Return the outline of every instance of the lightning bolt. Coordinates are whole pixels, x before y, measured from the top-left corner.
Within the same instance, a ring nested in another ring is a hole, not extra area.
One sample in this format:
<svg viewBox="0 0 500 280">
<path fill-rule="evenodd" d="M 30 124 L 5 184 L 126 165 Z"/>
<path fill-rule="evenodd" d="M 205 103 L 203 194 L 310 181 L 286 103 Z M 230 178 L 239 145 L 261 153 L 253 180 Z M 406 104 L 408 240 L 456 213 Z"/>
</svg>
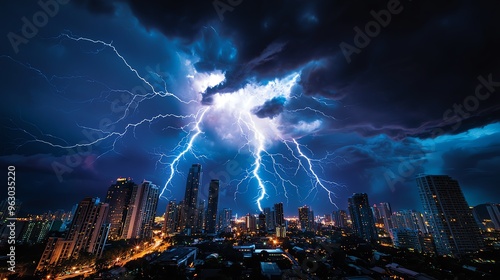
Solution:
<svg viewBox="0 0 500 280">
<path fill-rule="evenodd" d="M 193 143 L 196 139 L 202 132 L 200 128 L 200 124 L 203 120 L 203 118 L 210 107 L 202 108 L 198 113 L 197 119 L 194 127 L 190 132 L 192 134 L 184 148 L 175 157 L 169 165 L 170 169 L 170 174 L 160 194 L 160 197 L 164 197 L 163 195 L 165 191 L 170 184 L 177 171 L 178 173 L 177 167 L 180 160 L 184 155 L 192 150 Z"/>
<path fill-rule="evenodd" d="M 315 159 L 307 155 L 303 150 L 308 148 L 302 145 L 294 138 L 286 138 L 279 134 L 278 121 L 270 119 L 258 119 L 252 111 L 256 104 L 261 104 L 265 101 L 284 94 L 286 99 L 297 99 L 303 95 L 290 96 L 291 89 L 297 82 L 300 75 L 296 73 L 283 79 L 270 82 L 265 85 L 252 85 L 248 90 L 256 91 L 260 86 L 269 86 L 263 90 L 263 96 L 247 94 L 244 90 L 237 93 L 229 93 L 219 96 L 219 101 L 215 100 L 213 105 L 200 107 L 196 113 L 183 115 L 177 114 L 159 114 L 133 122 L 126 123 L 126 119 L 135 106 L 139 106 L 142 101 L 153 98 L 172 98 L 181 105 L 191 106 L 199 104 L 197 100 L 185 100 L 167 90 L 165 80 L 161 86 L 154 86 L 133 67 L 112 43 L 83 37 L 79 37 L 67 32 L 55 37 L 61 40 L 69 40 L 94 44 L 100 47 L 92 53 L 97 55 L 107 48 L 111 50 L 122 63 L 134 74 L 137 79 L 146 85 L 149 91 L 143 94 L 137 94 L 130 91 L 106 87 L 109 92 L 124 92 L 130 95 L 131 99 L 126 101 L 124 113 L 111 123 L 111 125 L 121 124 L 123 128 L 118 131 L 111 131 L 79 125 L 78 126 L 98 133 L 102 136 L 87 143 L 70 144 L 63 140 L 52 135 L 43 133 L 37 129 L 43 137 L 39 137 L 26 129 L 19 129 L 32 138 L 31 142 L 43 143 L 54 148 L 69 149 L 94 145 L 107 141 L 111 142 L 111 149 L 98 156 L 97 159 L 109 152 L 115 151 L 115 144 L 128 133 L 135 133 L 136 128 L 145 124 L 151 124 L 159 119 L 170 118 L 191 120 L 188 124 L 178 127 L 169 126 L 164 129 L 180 129 L 186 134 L 169 153 L 158 152 L 153 154 L 159 157 L 157 164 L 167 165 L 168 175 L 159 197 L 166 198 L 165 194 L 169 189 L 176 174 L 180 173 L 178 169 L 179 164 L 185 157 L 189 153 L 198 159 L 204 157 L 195 151 L 195 142 L 204 132 L 202 127 L 207 115 L 217 115 L 220 111 L 227 112 L 232 108 L 234 120 L 230 128 L 236 130 L 244 140 L 238 147 L 238 154 L 247 148 L 250 155 L 249 160 L 250 167 L 245 170 L 241 179 L 235 179 L 236 185 L 235 199 L 241 188 L 246 182 L 247 188 L 253 181 L 257 186 L 257 193 L 255 200 L 258 210 L 262 212 L 264 200 L 269 197 L 268 186 L 273 186 L 278 194 L 279 185 L 288 200 L 288 188 L 293 187 L 299 196 L 299 186 L 286 177 L 296 177 L 300 172 L 304 172 L 310 179 L 311 187 L 305 199 L 319 189 L 325 191 L 328 195 L 329 201 L 338 208 L 334 201 L 336 196 L 332 189 L 341 185 L 333 181 L 323 179 L 315 169 L 332 156 L 329 152 L 323 159 Z M 40 70 L 28 64 L 24 64 L 9 58 L 41 76 L 59 92 L 54 81 L 58 77 L 47 75 Z M 309 111 L 321 118 L 336 119 L 322 111 L 308 107 L 284 111 L 291 114 Z M 276 142 L 285 145 L 285 153 L 273 152 L 269 144 Z M 272 175 L 276 181 L 265 180 L 265 175 Z M 52 139 L 57 139 L 65 144 L 53 143 Z M 330 105 L 321 100 L 316 100 L 319 104 Z M 279 136 L 269 137 L 269 131 Z M 86 102 L 94 102 L 94 98 Z M 156 89 L 162 87 L 161 91 Z M 274 95 L 267 93 L 271 91 Z"/>
<path fill-rule="evenodd" d="M 333 200 L 332 196 L 336 197 L 335 193 L 328 189 L 325 185 L 326 184 L 324 183 L 339 186 L 341 186 L 337 183 L 332 181 L 328 181 L 320 178 L 319 177 L 314 170 L 312 163 L 312 160 L 303 153 L 301 149 L 301 145 L 294 139 L 292 139 L 292 141 L 296 146 L 297 151 L 299 154 L 301 158 L 305 159 L 308 165 L 307 168 L 308 172 L 312 177 L 314 181 L 314 185 L 316 188 L 320 186 L 327 192 L 329 200 L 334 206 L 338 208 L 336 204 Z"/>
<path fill-rule="evenodd" d="M 259 171 L 262 164 L 262 156 L 261 154 L 264 150 L 264 136 L 260 133 L 256 127 L 255 123 L 250 116 L 251 123 L 256 141 L 257 141 L 257 145 L 255 153 L 255 160 L 254 164 L 253 175 L 256 179 L 258 183 L 259 190 L 258 191 L 258 196 L 256 200 L 257 205 L 260 212 L 264 212 L 261 205 L 261 201 L 265 198 L 267 194 L 266 189 L 262 180 L 259 175 Z"/>
</svg>

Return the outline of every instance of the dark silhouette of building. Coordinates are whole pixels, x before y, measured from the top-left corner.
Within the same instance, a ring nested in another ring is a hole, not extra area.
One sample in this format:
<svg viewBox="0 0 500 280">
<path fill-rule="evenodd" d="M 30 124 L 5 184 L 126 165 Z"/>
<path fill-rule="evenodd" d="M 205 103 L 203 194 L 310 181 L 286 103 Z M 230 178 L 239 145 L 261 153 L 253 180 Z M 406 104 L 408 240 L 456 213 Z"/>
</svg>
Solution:
<svg viewBox="0 0 500 280">
<path fill-rule="evenodd" d="M 219 213 L 219 219 L 218 224 L 219 222 L 218 231 L 223 232 L 231 232 L 231 230 L 232 210 L 228 208 L 223 208 Z"/>
<path fill-rule="evenodd" d="M 175 200 L 170 200 L 166 208 L 163 231 L 167 236 L 175 232 L 177 232 L 179 219 L 179 204 L 177 204 Z"/>
<path fill-rule="evenodd" d="M 284 226 L 285 224 L 284 215 L 283 204 L 281 201 L 280 203 L 276 203 L 274 206 L 275 218 L 275 225 L 278 226 Z"/>
<path fill-rule="evenodd" d="M 340 210 L 336 211 L 333 211 L 332 213 L 332 217 L 334 224 L 335 227 L 343 228 L 347 228 L 348 227 L 347 218 L 347 214 L 345 210 Z"/>
<path fill-rule="evenodd" d="M 123 178 L 118 178 L 116 183 L 110 186 L 107 193 L 106 201 L 110 206 L 110 210 L 107 219 L 110 224 L 110 240 L 129 239 L 136 238 L 140 239 L 151 238 L 151 233 L 157 208 L 159 196 L 159 188 L 150 182 L 146 181 L 139 185 L 135 184 L 131 179 Z"/>
<path fill-rule="evenodd" d="M 183 210 L 181 224 L 182 229 L 187 231 L 188 234 L 197 230 L 198 222 L 198 210 L 197 212 L 198 204 L 198 192 L 201 182 L 202 168 L 200 164 L 193 164 L 190 169 L 187 179 L 185 193 Z"/>
<path fill-rule="evenodd" d="M 219 180 L 215 179 L 212 179 L 209 186 L 209 193 L 207 210 L 206 221 L 206 232 L 211 234 L 216 233 L 217 229 L 217 218 L 218 208 L 219 186 Z"/>
<path fill-rule="evenodd" d="M 372 210 L 369 203 L 367 193 L 355 193 L 352 197 L 348 199 L 348 204 L 354 233 L 359 237 L 368 241 L 373 241 L 377 239 L 377 231 L 375 225 L 373 214 Z"/>
</svg>

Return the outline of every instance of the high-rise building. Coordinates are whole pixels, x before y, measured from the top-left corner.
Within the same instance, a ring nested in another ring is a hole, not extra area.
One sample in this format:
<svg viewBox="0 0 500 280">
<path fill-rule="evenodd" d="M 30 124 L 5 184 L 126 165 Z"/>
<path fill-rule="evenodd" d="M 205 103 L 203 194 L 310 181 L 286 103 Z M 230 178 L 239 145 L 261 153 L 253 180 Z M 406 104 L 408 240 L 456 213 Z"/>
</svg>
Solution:
<svg viewBox="0 0 500 280">
<path fill-rule="evenodd" d="M 255 216 L 251 214 L 248 213 L 245 217 L 245 226 L 246 230 L 251 232 L 256 230 L 256 220 L 257 220 Z"/>
<path fill-rule="evenodd" d="M 482 245 L 479 228 L 474 219 L 472 212 L 467 203 L 458 182 L 447 175 L 419 175 L 416 179 L 425 214 L 430 227 L 430 231 L 434 239 L 437 254 L 459 256 L 465 253 L 479 250 Z"/>
<path fill-rule="evenodd" d="M 309 207 L 305 206 L 298 208 L 298 212 L 300 227 L 302 231 L 309 231 L 313 230 L 310 225 L 311 225 L 311 212 Z"/>
<path fill-rule="evenodd" d="M 140 229 L 137 236 L 140 238 L 152 239 L 152 232 L 154 225 L 155 218 L 158 205 L 159 198 L 160 192 L 160 188 L 148 181 L 144 181 L 141 185 L 143 189 L 142 194 L 142 200 L 140 206 L 141 212 L 139 213 L 140 217 Z"/>
<path fill-rule="evenodd" d="M 373 211 L 376 212 L 375 218 L 376 222 L 380 222 L 383 223 L 385 230 L 388 234 L 393 227 L 391 218 L 392 214 L 391 208 L 389 203 L 385 202 L 382 202 L 377 205 L 375 204 L 374 203 L 373 208 L 377 210 Z"/>
<path fill-rule="evenodd" d="M 500 204 L 489 203 L 485 204 L 481 204 L 473 207 L 473 215 L 478 225 L 484 230 L 492 231 L 495 230 L 500 230 Z"/>
<path fill-rule="evenodd" d="M 198 232 L 202 232 L 206 227 L 206 219 L 205 200 L 200 200 L 198 204 L 197 210 L 196 221 L 196 225 L 194 229 Z"/>
<path fill-rule="evenodd" d="M 105 223 L 109 208 L 108 203 L 101 203 L 99 198 L 89 198 L 84 199 L 80 202 L 66 237 L 66 240 L 71 240 L 75 242 L 73 252 L 73 256 L 76 257 L 78 253 L 84 251 L 95 255 L 100 256 L 106 242 L 109 230 L 109 224 Z"/>
<path fill-rule="evenodd" d="M 281 201 L 280 203 L 276 203 L 274 206 L 275 218 L 275 224 L 276 226 L 280 225 L 283 226 L 285 225 L 284 214 L 283 204 Z"/>
<path fill-rule="evenodd" d="M 419 252 L 422 252 L 422 247 L 420 235 L 418 231 L 416 230 L 409 229 L 403 228 L 394 228 L 391 230 L 391 234 L 393 237 L 393 242 L 395 247 L 398 248 L 406 248 L 415 250 Z"/>
<path fill-rule="evenodd" d="M 37 267 L 37 270 L 42 270 L 48 266 L 60 263 L 64 259 L 77 258 L 82 251 L 98 257 L 101 256 L 104 247 L 109 233 L 110 225 L 105 222 L 109 208 L 108 204 L 100 202 L 99 198 L 85 198 L 79 204 L 76 212 L 67 234 L 65 238 L 50 238 L 42 255 L 42 257 Z"/>
<path fill-rule="evenodd" d="M 267 230 L 267 231 L 274 230 L 275 226 L 274 225 L 274 214 L 269 207 L 265 207 L 263 210 L 263 212 L 265 216 L 265 222 Z"/>
<path fill-rule="evenodd" d="M 333 211 L 332 214 L 333 222 L 335 227 L 344 228 L 348 227 L 347 220 L 347 214 L 345 210 L 340 210 L 336 211 Z"/>
<path fill-rule="evenodd" d="M 179 206 L 176 202 L 175 200 L 170 200 L 168 204 L 166 209 L 164 223 L 163 231 L 167 237 L 168 236 L 177 231 L 178 226 Z"/>
<path fill-rule="evenodd" d="M 108 222 L 110 223 L 110 227 L 109 240 L 117 240 L 122 238 L 123 230 L 123 226 L 125 222 L 127 216 L 127 212 L 133 190 L 136 184 L 129 179 L 125 178 L 118 178 L 115 184 L 111 185 L 108 189 L 106 198 L 105 202 L 109 204 Z"/>
<path fill-rule="evenodd" d="M 231 232 L 231 226 L 232 214 L 232 210 L 228 208 L 225 208 L 221 210 L 219 214 L 219 225 L 218 230 L 221 232 Z"/>
<path fill-rule="evenodd" d="M 368 241 L 372 241 L 377 239 L 378 235 L 376 229 L 372 210 L 370 207 L 367 194 L 365 193 L 355 193 L 352 197 L 348 199 L 348 205 L 354 232 L 359 237 Z"/>
<path fill-rule="evenodd" d="M 213 179 L 212 179 L 209 186 L 209 193 L 207 210 L 206 221 L 206 232 L 212 234 L 216 233 L 217 227 L 218 200 L 219 192 L 219 180 Z"/>
<path fill-rule="evenodd" d="M 193 164 L 190 169 L 187 179 L 184 200 L 182 228 L 188 232 L 188 234 L 197 230 L 198 210 L 197 212 L 198 204 L 198 192 L 200 184 L 201 184 L 202 168 L 200 164 Z"/>
<path fill-rule="evenodd" d="M 116 183 L 110 186 L 107 193 L 106 201 L 110 206 L 110 210 L 108 214 L 108 220 L 111 225 L 110 232 L 110 240 L 129 239 L 147 239 L 152 237 L 151 232 L 157 207 L 159 196 L 159 188 L 150 182 L 146 181 L 139 185 L 135 184 L 131 179 L 122 178 L 118 178 Z"/>
<path fill-rule="evenodd" d="M 391 217 L 392 223 L 392 228 L 399 228 L 416 230 L 421 232 L 425 234 L 429 232 L 426 224 L 425 217 L 422 213 L 414 210 L 408 210 L 404 209 L 393 213 Z"/>
<path fill-rule="evenodd" d="M 314 212 L 311 208 L 309 212 L 308 223 L 308 229 L 311 231 L 315 231 L 316 229 L 316 224 L 315 219 Z"/>
<path fill-rule="evenodd" d="M 261 212 L 258 217 L 258 228 L 260 232 L 266 232 L 267 230 L 266 221 L 266 217 L 264 213 L 262 212 Z"/>
<path fill-rule="evenodd" d="M 154 224 L 154 219 L 158 203 L 159 195 L 159 188 L 155 185 L 148 181 L 144 181 L 142 184 L 134 186 L 128 207 L 127 208 L 126 217 L 122 232 L 121 239 L 150 239 L 152 236 L 152 228 Z"/>
</svg>

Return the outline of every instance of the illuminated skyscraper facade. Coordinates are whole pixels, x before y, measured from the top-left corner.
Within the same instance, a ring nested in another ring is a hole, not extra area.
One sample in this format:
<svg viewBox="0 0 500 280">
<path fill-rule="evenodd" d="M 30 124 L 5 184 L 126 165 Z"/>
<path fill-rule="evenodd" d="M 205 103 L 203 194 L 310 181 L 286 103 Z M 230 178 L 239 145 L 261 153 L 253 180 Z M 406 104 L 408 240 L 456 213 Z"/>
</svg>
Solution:
<svg viewBox="0 0 500 280">
<path fill-rule="evenodd" d="M 313 212 L 311 211 L 309 207 L 305 206 L 298 208 L 299 221 L 301 230 L 304 231 L 310 231 L 314 230 Z"/>
<path fill-rule="evenodd" d="M 126 212 L 126 218 L 123 226 L 121 238 L 124 239 L 150 239 L 152 236 L 152 229 L 158 203 L 159 195 L 159 188 L 155 185 L 148 181 L 144 181 L 142 184 L 134 186 L 130 200 Z"/>
<path fill-rule="evenodd" d="M 420 196 L 425 214 L 430 227 L 430 231 L 434 239 L 436 250 L 439 255 L 448 255 L 459 256 L 465 253 L 479 250 L 482 245 L 479 228 L 474 219 L 472 212 L 467 203 L 458 182 L 447 175 L 419 175 L 416 179 Z"/>
<path fill-rule="evenodd" d="M 65 238 L 51 238 L 50 237 L 36 270 L 42 270 L 48 266 L 58 264 L 62 261 L 73 258 L 77 258 L 82 251 L 98 257 L 101 256 L 109 233 L 110 225 L 105 223 L 109 208 L 109 204 L 101 203 L 99 198 L 89 198 L 84 199 L 79 203 L 73 219 Z"/>
<path fill-rule="evenodd" d="M 123 232 L 123 226 L 125 223 L 127 216 L 127 212 L 133 190 L 136 184 L 129 179 L 125 178 L 118 178 L 115 184 L 111 185 L 108 189 L 106 198 L 105 202 L 109 204 L 109 211 L 107 220 L 110 224 L 110 228 L 109 237 L 110 240 L 118 240 L 122 238 Z"/>
</svg>

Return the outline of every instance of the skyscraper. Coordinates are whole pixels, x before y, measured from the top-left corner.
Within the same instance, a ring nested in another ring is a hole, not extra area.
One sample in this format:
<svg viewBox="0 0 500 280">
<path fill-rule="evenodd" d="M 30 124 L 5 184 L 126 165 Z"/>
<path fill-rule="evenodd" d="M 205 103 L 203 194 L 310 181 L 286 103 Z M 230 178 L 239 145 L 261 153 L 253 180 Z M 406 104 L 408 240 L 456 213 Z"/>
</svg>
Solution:
<svg viewBox="0 0 500 280">
<path fill-rule="evenodd" d="M 309 231 L 313 230 L 311 227 L 311 212 L 309 208 L 310 207 L 304 206 L 298 208 L 299 221 L 301 230 L 304 231 Z"/>
<path fill-rule="evenodd" d="M 231 224 L 232 214 L 232 210 L 228 208 L 225 208 L 221 210 L 219 214 L 219 226 L 218 231 L 223 232 L 231 232 Z"/>
<path fill-rule="evenodd" d="M 267 230 L 266 221 L 266 217 L 264 213 L 262 212 L 261 212 L 258 217 L 258 228 L 260 232 L 266 232 Z"/>
<path fill-rule="evenodd" d="M 155 185 L 148 181 L 144 181 L 142 184 L 134 186 L 127 210 L 126 217 L 122 232 L 122 239 L 148 239 L 152 237 L 152 229 L 158 203 L 159 195 L 159 188 Z"/>
<path fill-rule="evenodd" d="M 468 205 L 457 181 L 446 175 L 419 175 L 416 179 L 420 196 L 429 226 L 436 246 L 436 250 L 439 255 L 448 255 L 459 256 L 467 252 L 477 251 L 482 246 L 479 229 L 473 217 L 472 212 Z"/>
<path fill-rule="evenodd" d="M 278 226 L 278 225 L 283 226 L 285 225 L 284 215 L 283 204 L 281 201 L 280 203 L 276 203 L 274 206 L 275 216 L 275 225 Z"/>
<path fill-rule="evenodd" d="M 84 199 L 80 202 L 72 222 L 69 228 L 68 234 L 65 239 L 75 241 L 73 252 L 73 256 L 77 256 L 78 253 L 84 251 L 95 255 L 100 256 L 104 247 L 109 231 L 109 224 L 105 223 L 109 208 L 109 205 L 105 203 L 101 203 L 99 198 L 91 198 L 89 197 Z"/>
<path fill-rule="evenodd" d="M 274 222 L 274 214 L 269 207 L 265 207 L 263 210 L 263 212 L 265 216 L 266 231 L 273 230 L 275 229 Z"/>
<path fill-rule="evenodd" d="M 118 178 L 116 183 L 110 186 L 107 193 L 106 201 L 110 206 L 110 210 L 107 218 L 110 224 L 110 240 L 138 238 L 141 239 L 151 237 L 151 232 L 157 207 L 159 195 L 159 188 L 155 185 L 148 181 L 144 181 L 142 184 L 138 185 L 129 179 L 123 178 Z"/>
<path fill-rule="evenodd" d="M 375 219 L 376 219 L 383 223 L 384 224 L 384 228 L 388 234 L 393 227 L 393 226 L 391 218 L 392 214 L 391 208 L 389 203 L 385 202 L 382 202 L 377 205 L 372 206 L 377 210 L 378 216 L 376 214 Z"/>
<path fill-rule="evenodd" d="M 115 184 L 111 185 L 108 189 L 106 198 L 105 202 L 109 204 L 108 221 L 110 224 L 109 240 L 116 240 L 121 239 L 122 236 L 123 226 L 125 222 L 127 214 L 127 210 L 129 205 L 133 189 L 136 184 L 129 179 L 125 178 L 118 178 Z"/>
<path fill-rule="evenodd" d="M 217 214 L 219 190 L 219 180 L 213 179 L 212 179 L 209 186 L 209 193 L 207 210 L 206 221 L 206 232 L 211 234 L 216 233 L 217 218 Z"/>
<path fill-rule="evenodd" d="M 377 239 L 377 233 L 374 220 L 373 213 L 369 205 L 367 193 L 355 193 L 352 197 L 348 199 L 348 203 L 353 229 L 357 236 L 364 239 L 368 241 L 372 241 Z"/>
<path fill-rule="evenodd" d="M 405 228 L 394 228 L 391 230 L 391 234 L 393 237 L 393 242 L 395 247 L 398 248 L 410 248 L 420 252 L 424 251 L 423 250 L 421 240 L 421 236 L 420 236 L 418 231 L 416 230 L 409 229 Z"/>
<path fill-rule="evenodd" d="M 410 229 L 419 231 L 423 233 L 429 233 L 428 229 L 426 225 L 425 218 L 423 214 L 417 211 L 413 210 L 399 210 L 401 211 L 394 212 L 391 218 L 392 222 L 392 228 L 397 228 Z"/>
<path fill-rule="evenodd" d="M 206 206 L 205 200 L 200 200 L 198 204 L 196 218 L 196 225 L 193 229 L 197 232 L 201 232 L 205 230 L 206 226 L 206 209 L 205 204 Z"/>
<path fill-rule="evenodd" d="M 335 227 L 344 228 L 348 227 L 347 220 L 347 214 L 345 210 L 339 210 L 337 211 L 333 211 L 332 213 L 332 217 L 334 224 Z"/>
<path fill-rule="evenodd" d="M 245 217 L 245 227 L 247 231 L 251 232 L 256 230 L 256 224 L 257 218 L 253 215 L 248 213 Z"/>
<path fill-rule="evenodd" d="M 189 233 L 195 231 L 197 227 L 197 213 L 198 201 L 198 192 L 201 182 L 202 168 L 200 164 L 193 164 L 190 169 L 187 179 L 185 192 L 183 212 L 184 212 L 182 225 L 184 230 L 185 228 Z"/>
<path fill-rule="evenodd" d="M 167 236 L 177 231 L 178 223 L 179 208 L 178 205 L 175 200 L 170 200 L 166 208 L 164 226 L 163 231 Z"/>
</svg>

